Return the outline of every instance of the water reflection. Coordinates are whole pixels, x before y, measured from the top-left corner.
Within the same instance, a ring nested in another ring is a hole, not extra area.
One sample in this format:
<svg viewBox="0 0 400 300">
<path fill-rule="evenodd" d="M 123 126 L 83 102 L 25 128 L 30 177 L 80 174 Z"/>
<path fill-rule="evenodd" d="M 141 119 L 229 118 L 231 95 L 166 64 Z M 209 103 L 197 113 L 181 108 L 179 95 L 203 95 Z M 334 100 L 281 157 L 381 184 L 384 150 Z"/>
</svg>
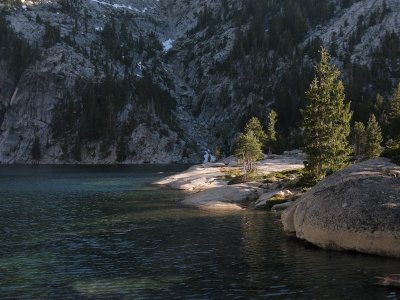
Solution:
<svg viewBox="0 0 400 300">
<path fill-rule="evenodd" d="M 278 220 L 264 212 L 231 211 L 214 213 L 184 208 L 177 205 L 184 195 L 179 192 L 157 189 L 145 184 L 165 175 L 157 172 L 172 172 L 174 168 L 145 166 L 140 168 L 68 167 L 23 167 L 19 168 L 1 167 L 0 172 L 0 298 L 44 298 L 77 299 L 126 298 L 130 299 L 199 298 L 248 298 L 269 297 L 286 299 L 335 298 L 381 298 L 400 297 L 398 292 L 372 286 L 374 276 L 400 272 L 400 261 L 351 253 L 327 252 L 283 236 Z"/>
</svg>

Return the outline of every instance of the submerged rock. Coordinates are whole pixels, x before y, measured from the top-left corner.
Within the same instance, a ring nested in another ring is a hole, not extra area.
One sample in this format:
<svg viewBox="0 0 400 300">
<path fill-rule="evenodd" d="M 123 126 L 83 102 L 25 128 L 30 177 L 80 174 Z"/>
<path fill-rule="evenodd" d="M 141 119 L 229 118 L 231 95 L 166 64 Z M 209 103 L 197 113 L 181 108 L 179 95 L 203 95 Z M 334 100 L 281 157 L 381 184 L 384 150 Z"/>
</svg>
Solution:
<svg viewBox="0 0 400 300">
<path fill-rule="evenodd" d="M 281 204 L 277 204 L 272 207 L 271 211 L 275 216 L 280 217 L 283 212 L 284 211 L 295 204 L 295 202 L 293 201 L 289 201 Z"/>
<path fill-rule="evenodd" d="M 400 288 L 400 274 L 390 274 L 390 275 L 381 278 L 379 277 L 378 276 L 379 282 L 376 284 L 382 286 L 391 287 Z"/>
<path fill-rule="evenodd" d="M 356 164 L 329 176 L 300 198 L 294 205 L 283 212 L 282 221 L 286 232 L 295 234 L 299 238 L 325 249 L 350 250 L 379 255 L 395 257 L 400 257 L 400 178 L 389 175 L 399 168 L 384 158 L 380 158 Z"/>
</svg>

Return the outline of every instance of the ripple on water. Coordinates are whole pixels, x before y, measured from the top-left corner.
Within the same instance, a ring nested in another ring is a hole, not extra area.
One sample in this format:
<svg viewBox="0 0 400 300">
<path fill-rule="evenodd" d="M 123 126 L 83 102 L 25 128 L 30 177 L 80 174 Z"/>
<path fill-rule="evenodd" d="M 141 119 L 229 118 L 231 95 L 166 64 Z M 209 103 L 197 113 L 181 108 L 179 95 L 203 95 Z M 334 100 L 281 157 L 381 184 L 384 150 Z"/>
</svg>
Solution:
<svg viewBox="0 0 400 300">
<path fill-rule="evenodd" d="M 2 243 L 0 250 L 0 298 L 77 299 L 125 298 L 130 299 L 201 298 L 276 298 L 280 299 L 341 298 L 365 299 L 400 298 L 399 292 L 373 286 L 374 276 L 400 272 L 400 261 L 357 254 L 324 251 L 284 236 L 279 221 L 264 212 L 208 212 L 184 208 L 176 205 L 185 194 L 179 192 L 159 189 L 146 185 L 162 176 L 159 172 L 169 173 L 175 169 L 171 166 L 113 167 L 2 167 L 0 169 L 0 235 Z"/>
</svg>

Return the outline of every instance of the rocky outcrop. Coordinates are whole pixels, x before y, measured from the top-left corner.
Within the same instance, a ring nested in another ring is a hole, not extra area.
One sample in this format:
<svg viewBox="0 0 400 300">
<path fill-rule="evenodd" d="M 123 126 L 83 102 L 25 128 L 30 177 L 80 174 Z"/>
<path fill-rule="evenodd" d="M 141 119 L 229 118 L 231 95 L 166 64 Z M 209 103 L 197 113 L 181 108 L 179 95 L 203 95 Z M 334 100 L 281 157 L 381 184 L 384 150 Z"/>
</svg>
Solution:
<svg viewBox="0 0 400 300">
<path fill-rule="evenodd" d="M 191 167 L 186 171 L 168 177 L 155 182 L 152 184 L 158 185 L 162 185 L 167 186 L 174 189 L 192 191 L 200 191 L 212 188 L 219 186 L 224 186 L 228 183 L 220 179 L 224 174 L 219 164 L 209 163 L 211 164 L 196 165 Z"/>
<path fill-rule="evenodd" d="M 225 175 L 234 170 L 240 170 L 237 166 L 237 160 L 233 155 L 216 163 L 206 163 L 199 165 L 194 165 L 185 171 L 162 179 L 153 183 L 153 184 L 167 186 L 174 189 L 193 191 L 201 191 L 217 187 L 224 187 L 229 183 L 224 177 Z M 275 155 L 257 162 L 258 171 L 264 174 L 268 174 L 272 172 L 278 172 L 303 168 L 303 162 L 298 158 L 280 155 Z"/>
<path fill-rule="evenodd" d="M 267 206 L 266 201 L 274 195 L 285 199 L 291 195 L 290 191 L 269 190 L 269 186 L 259 182 L 251 182 L 240 184 L 228 185 L 227 175 L 239 171 L 240 167 L 230 167 L 229 165 L 236 165 L 236 160 L 234 156 L 217 163 L 207 163 L 190 167 L 188 170 L 162 179 L 152 184 L 166 186 L 175 189 L 196 192 L 184 200 L 182 204 L 188 206 L 196 207 L 202 209 L 211 209 L 215 210 L 224 209 L 241 209 L 249 207 L 259 209 L 263 209 Z M 257 166 L 260 172 L 267 174 L 274 172 L 297 169 L 303 167 L 300 160 L 292 157 L 282 156 L 274 156 L 257 162 Z M 261 194 L 263 198 L 260 199 Z"/>
<path fill-rule="evenodd" d="M 191 195 L 184 200 L 182 204 L 187 206 L 191 206 L 202 209 L 241 209 L 246 207 L 257 199 L 263 191 L 259 188 L 246 184 L 239 184 L 237 185 L 232 185 L 228 186 L 209 189 L 205 191 Z"/>
<path fill-rule="evenodd" d="M 400 257 L 400 178 L 393 176 L 399 168 L 384 158 L 380 158 L 353 165 L 329 176 L 305 194 L 292 206 L 282 213 L 282 222 L 286 232 L 295 234 L 298 238 L 309 242 L 324 249 L 349 250 L 372 254 L 396 257 Z"/>
</svg>

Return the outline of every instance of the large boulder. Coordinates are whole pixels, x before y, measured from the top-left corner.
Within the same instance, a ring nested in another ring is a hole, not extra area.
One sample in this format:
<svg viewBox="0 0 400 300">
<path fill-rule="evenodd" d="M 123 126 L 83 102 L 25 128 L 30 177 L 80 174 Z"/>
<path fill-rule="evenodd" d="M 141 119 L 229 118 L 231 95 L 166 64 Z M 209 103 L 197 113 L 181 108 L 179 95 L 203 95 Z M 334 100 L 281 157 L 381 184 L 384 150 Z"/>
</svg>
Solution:
<svg viewBox="0 0 400 300">
<path fill-rule="evenodd" d="M 256 186 L 245 184 L 237 184 L 209 189 L 192 195 L 188 197 L 183 201 L 183 205 L 196 207 L 202 209 L 241 209 L 248 206 L 256 200 L 264 191 Z"/>
<path fill-rule="evenodd" d="M 398 167 L 386 159 L 380 158 L 353 165 L 326 178 L 305 194 L 292 206 L 283 212 L 281 219 L 286 232 L 293 233 L 299 238 L 326 249 L 351 250 L 367 253 L 395 257 L 400 257 L 400 179 L 397 175 Z"/>
</svg>

